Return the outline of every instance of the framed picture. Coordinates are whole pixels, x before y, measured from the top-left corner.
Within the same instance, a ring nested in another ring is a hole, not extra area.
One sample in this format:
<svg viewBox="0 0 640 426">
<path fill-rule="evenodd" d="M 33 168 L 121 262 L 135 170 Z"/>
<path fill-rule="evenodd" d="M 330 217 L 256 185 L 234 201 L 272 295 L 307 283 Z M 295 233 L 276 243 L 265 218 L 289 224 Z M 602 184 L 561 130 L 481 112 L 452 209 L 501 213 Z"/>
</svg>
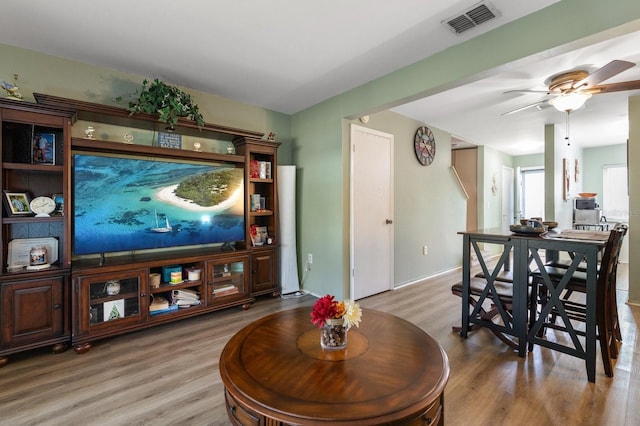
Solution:
<svg viewBox="0 0 640 426">
<path fill-rule="evenodd" d="M 29 192 L 23 192 L 4 190 L 4 202 L 7 212 L 9 216 L 22 216 L 31 215 L 32 212 L 29 206 L 31 199 Z"/>
<path fill-rule="evenodd" d="M 32 163 L 37 164 L 55 164 L 55 134 L 51 133 L 36 133 L 33 140 L 32 149 Z"/>
<path fill-rule="evenodd" d="M 53 194 L 51 198 L 54 200 L 55 204 L 55 209 L 53 213 L 56 214 L 62 215 L 63 214 L 64 206 L 64 198 L 62 194 Z"/>
</svg>

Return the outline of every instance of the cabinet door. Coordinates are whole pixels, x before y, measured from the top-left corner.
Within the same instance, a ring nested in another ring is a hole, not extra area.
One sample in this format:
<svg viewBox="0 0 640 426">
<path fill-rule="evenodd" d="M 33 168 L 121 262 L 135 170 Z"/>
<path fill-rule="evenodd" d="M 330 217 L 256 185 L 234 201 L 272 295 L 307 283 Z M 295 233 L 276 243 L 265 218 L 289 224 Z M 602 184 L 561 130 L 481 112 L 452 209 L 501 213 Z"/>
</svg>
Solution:
<svg viewBox="0 0 640 426">
<path fill-rule="evenodd" d="M 276 250 L 265 250 L 261 251 L 255 251 L 252 255 L 251 282 L 251 294 L 253 295 L 271 292 L 279 292 L 278 279 L 277 258 L 277 254 Z"/>
<path fill-rule="evenodd" d="M 147 274 L 145 270 L 134 270 L 130 271 L 89 276 L 80 276 L 75 278 L 77 289 L 80 295 L 76 311 L 80 317 L 73 321 L 79 328 L 79 333 L 107 332 L 112 329 L 118 329 L 126 325 L 141 322 L 143 318 L 142 313 L 148 309 L 146 296 L 142 292 L 143 277 Z"/>
<path fill-rule="evenodd" d="M 236 257 L 227 259 L 207 262 L 208 290 L 208 301 L 210 305 L 216 305 L 222 303 L 226 303 L 241 298 L 245 298 L 248 292 L 248 257 Z"/>
<path fill-rule="evenodd" d="M 6 284 L 2 285 L 2 313 L 0 320 L 2 327 L 2 346 L 15 346 L 36 343 L 40 341 L 54 339 L 62 336 L 66 333 L 67 323 L 65 316 L 66 308 L 64 304 L 64 277 L 56 277 Z"/>
</svg>

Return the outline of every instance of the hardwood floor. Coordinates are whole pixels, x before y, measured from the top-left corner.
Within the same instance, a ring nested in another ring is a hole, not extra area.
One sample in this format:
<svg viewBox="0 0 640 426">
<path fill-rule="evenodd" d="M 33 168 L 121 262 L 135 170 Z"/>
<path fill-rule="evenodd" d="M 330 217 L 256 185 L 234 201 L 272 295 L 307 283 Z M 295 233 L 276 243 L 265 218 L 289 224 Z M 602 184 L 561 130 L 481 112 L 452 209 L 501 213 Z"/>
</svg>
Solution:
<svg viewBox="0 0 640 426">
<path fill-rule="evenodd" d="M 88 354 L 78 355 L 71 350 L 55 355 L 43 349 L 11 356 L 9 364 L 0 370 L 0 425 L 228 425 L 218 367 L 220 352 L 231 335 L 250 322 L 269 313 L 298 306 L 311 306 L 315 300 L 311 295 L 296 299 L 274 299 L 262 296 L 247 312 L 236 308 L 97 342 Z M 457 271 L 362 300 L 364 322 L 367 309 L 377 309 L 393 313 L 418 325 L 438 340 L 449 356 L 451 374 L 445 393 L 445 423 L 451 425 L 640 425 L 640 343 L 638 337 L 640 307 L 626 306 L 627 293 L 622 289 L 618 299 L 624 340 L 615 368 L 615 378 L 607 378 L 598 357 L 596 384 L 588 383 L 583 361 L 538 346 L 523 359 L 486 330 L 480 330 L 463 339 L 450 328 L 460 323 L 460 298 L 451 294 L 450 285 L 461 277 Z"/>
</svg>

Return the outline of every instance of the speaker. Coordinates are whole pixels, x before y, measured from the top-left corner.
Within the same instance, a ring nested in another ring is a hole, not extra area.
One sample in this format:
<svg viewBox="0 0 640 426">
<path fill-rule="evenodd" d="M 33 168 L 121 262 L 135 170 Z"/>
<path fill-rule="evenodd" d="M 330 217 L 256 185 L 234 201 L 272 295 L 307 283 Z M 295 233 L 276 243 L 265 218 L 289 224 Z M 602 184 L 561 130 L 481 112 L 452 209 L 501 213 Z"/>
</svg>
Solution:
<svg viewBox="0 0 640 426">
<path fill-rule="evenodd" d="M 299 284 L 297 256 L 296 249 L 296 212 L 295 208 L 296 186 L 296 167 L 291 165 L 277 166 L 279 214 L 279 220 L 280 266 L 282 294 L 294 293 L 300 290 Z"/>
</svg>

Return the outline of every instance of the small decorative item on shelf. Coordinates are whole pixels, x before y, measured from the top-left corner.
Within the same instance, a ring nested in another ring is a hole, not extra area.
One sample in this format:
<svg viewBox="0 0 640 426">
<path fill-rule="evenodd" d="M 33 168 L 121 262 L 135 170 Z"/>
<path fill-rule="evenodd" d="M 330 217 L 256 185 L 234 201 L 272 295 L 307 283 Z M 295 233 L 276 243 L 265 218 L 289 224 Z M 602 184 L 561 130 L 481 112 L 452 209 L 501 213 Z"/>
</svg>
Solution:
<svg viewBox="0 0 640 426">
<path fill-rule="evenodd" d="M 168 128 L 172 130 L 177 123 L 179 118 L 186 118 L 195 121 L 198 126 L 203 126 L 205 123 L 197 105 L 193 101 L 190 95 L 175 86 L 171 86 L 155 78 L 151 83 L 145 79 L 140 90 L 135 93 L 140 95 L 137 100 L 130 101 L 128 109 L 131 113 L 138 113 L 157 114 L 160 121 L 168 124 Z M 121 102 L 123 97 L 117 97 L 116 101 Z"/>
<path fill-rule="evenodd" d="M 182 149 L 182 136 L 179 134 L 159 132 L 158 135 L 158 146 L 161 147 L 176 149 Z"/>
<path fill-rule="evenodd" d="M 161 275 L 158 273 L 152 273 L 149 275 L 149 279 L 150 287 L 153 288 L 158 288 L 160 287 L 161 279 Z"/>
<path fill-rule="evenodd" d="M 253 246 L 260 246 L 264 245 L 265 241 L 266 233 L 266 227 L 258 227 L 258 226 L 254 224 L 250 226 L 250 235 L 252 242 Z"/>
<path fill-rule="evenodd" d="M 230 142 L 227 144 L 226 151 L 228 155 L 232 155 L 235 154 L 235 146 Z"/>
<path fill-rule="evenodd" d="M 124 143 L 131 144 L 133 144 L 133 140 L 134 138 L 132 134 L 127 132 L 123 135 Z"/>
<path fill-rule="evenodd" d="M 95 139 L 94 135 L 95 129 L 93 126 L 89 125 L 85 131 L 85 138 L 88 139 Z"/>
<path fill-rule="evenodd" d="M 270 132 L 267 137 L 268 140 L 274 142 L 272 141 L 276 141 L 275 140 L 277 133 L 275 132 Z"/>
<path fill-rule="evenodd" d="M 106 294 L 111 296 L 119 294 L 120 290 L 120 284 L 119 280 L 110 280 L 105 283 L 104 292 L 105 290 Z"/>
<path fill-rule="evenodd" d="M 4 89 L 7 94 L 8 99 L 18 100 L 22 100 L 22 95 L 18 92 L 19 88 L 17 84 L 18 74 L 14 74 L 14 84 L 3 81 L 0 83 L 0 87 Z"/>
<path fill-rule="evenodd" d="M 201 150 L 201 143 L 199 142 L 194 142 L 193 145 L 193 150 L 196 152 L 200 152 Z"/>
<path fill-rule="evenodd" d="M 361 321 L 362 313 L 360 306 L 352 300 L 340 301 L 336 301 L 333 295 L 325 295 L 316 301 L 312 309 L 311 316 L 311 322 L 319 327 L 321 331 L 320 338 L 321 348 L 329 350 L 338 350 L 346 348 L 347 344 L 347 332 L 353 326 L 358 327 Z"/>
<path fill-rule="evenodd" d="M 64 212 L 64 198 L 63 194 L 52 194 L 51 198 L 54 200 L 55 205 L 55 209 L 53 213 L 53 214 L 62 215 Z"/>
<path fill-rule="evenodd" d="M 48 261 L 47 248 L 43 246 L 35 247 L 30 249 L 30 262 L 26 269 L 31 270 L 36 270 L 45 269 L 50 267 L 50 263 Z"/>
</svg>

